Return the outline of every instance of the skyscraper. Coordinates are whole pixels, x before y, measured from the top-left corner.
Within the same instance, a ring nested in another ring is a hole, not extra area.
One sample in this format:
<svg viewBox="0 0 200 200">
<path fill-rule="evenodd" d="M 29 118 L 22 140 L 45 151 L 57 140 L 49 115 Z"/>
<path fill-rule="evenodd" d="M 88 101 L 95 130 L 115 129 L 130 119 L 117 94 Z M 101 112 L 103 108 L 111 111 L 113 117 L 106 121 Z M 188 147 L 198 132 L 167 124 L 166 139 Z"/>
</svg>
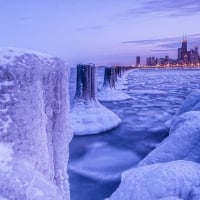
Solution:
<svg viewBox="0 0 200 200">
<path fill-rule="evenodd" d="M 137 56 L 136 59 L 136 66 L 139 66 L 140 64 L 140 56 Z"/>
<path fill-rule="evenodd" d="M 181 53 L 181 58 L 183 61 L 184 57 L 187 57 L 187 41 L 185 37 L 182 42 Z"/>
</svg>

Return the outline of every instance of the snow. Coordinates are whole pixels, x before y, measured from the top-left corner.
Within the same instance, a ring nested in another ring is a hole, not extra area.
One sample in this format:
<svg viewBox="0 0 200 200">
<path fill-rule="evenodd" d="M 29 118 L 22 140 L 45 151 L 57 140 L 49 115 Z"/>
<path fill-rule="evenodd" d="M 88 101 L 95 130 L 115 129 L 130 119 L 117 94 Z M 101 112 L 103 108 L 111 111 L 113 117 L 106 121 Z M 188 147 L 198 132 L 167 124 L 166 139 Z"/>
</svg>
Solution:
<svg viewBox="0 0 200 200">
<path fill-rule="evenodd" d="M 69 199 L 69 188 L 67 171 L 68 153 L 68 146 L 73 134 L 69 125 L 69 107 L 68 82 L 68 68 L 62 60 L 48 56 L 48 55 L 29 50 L 25 50 L 12 48 L 0 48 L 0 88 L 1 92 L 0 97 L 0 182 L 0 193 L 2 198 L 26 200 L 27 199 L 41 199 L 45 200 L 56 199 L 60 200 L 65 199 Z M 8 171 L 5 173 L 5 166 Z"/>
<path fill-rule="evenodd" d="M 193 200 L 200 199 L 199 187 L 200 183 L 200 165 L 196 163 L 189 161 L 184 161 L 180 160 L 166 163 L 160 163 L 149 165 L 144 166 L 132 169 L 124 173 L 122 177 L 121 183 L 117 190 L 113 193 L 109 199 L 110 200 L 161 200 L 165 199 L 172 200 L 178 199 Z"/>
<path fill-rule="evenodd" d="M 102 105 L 97 101 L 90 101 L 92 102 L 85 103 L 79 102 L 73 105 L 71 112 L 71 120 L 72 128 L 74 132 L 75 136 L 76 135 L 95 134 L 103 132 L 111 129 L 117 126 L 121 123 L 121 119 L 113 112 L 108 109 Z"/>
<path fill-rule="evenodd" d="M 121 101 L 131 99 L 131 97 L 127 94 L 125 93 L 121 90 L 120 90 L 113 88 L 102 87 L 102 88 L 98 93 L 98 99 L 101 101 Z"/>
<path fill-rule="evenodd" d="M 38 55 L 36 56 L 40 59 L 46 58 L 47 59 L 53 58 L 47 54 L 43 53 L 33 50 L 24 49 L 20 48 L 8 47 L 4 47 L 0 48 L 0 66 L 9 64 L 10 65 L 14 64 L 14 61 L 15 63 L 17 57 L 21 57 L 27 54 L 32 55 L 30 54 L 34 55 Z"/>
<path fill-rule="evenodd" d="M 139 164 L 139 166 L 155 163 L 163 162 L 167 162 L 175 160 L 188 160 L 198 162 L 200 162 L 200 147 L 198 143 L 199 143 L 200 137 L 200 122 L 199 124 L 200 118 L 200 111 L 191 111 L 183 114 L 177 117 L 175 121 L 174 120 L 170 129 L 170 135 L 159 144 L 157 148 L 148 154 Z"/>
</svg>

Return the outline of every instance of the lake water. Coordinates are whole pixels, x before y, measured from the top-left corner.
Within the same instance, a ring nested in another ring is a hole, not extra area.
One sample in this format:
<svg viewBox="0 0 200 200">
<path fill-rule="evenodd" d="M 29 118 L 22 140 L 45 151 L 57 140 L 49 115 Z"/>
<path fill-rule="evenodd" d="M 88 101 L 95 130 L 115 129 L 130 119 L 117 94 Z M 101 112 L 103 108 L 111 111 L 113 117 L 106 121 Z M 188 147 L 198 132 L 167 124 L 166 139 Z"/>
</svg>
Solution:
<svg viewBox="0 0 200 200">
<path fill-rule="evenodd" d="M 116 113 L 122 119 L 122 123 L 117 128 L 97 135 L 79 136 L 74 136 L 70 146 L 69 172 L 69 176 L 71 191 L 71 200 L 102 200 L 111 195 L 119 185 L 121 173 L 133 167 L 160 143 L 168 134 L 168 130 L 165 128 L 164 123 L 173 116 L 178 109 L 181 103 L 189 93 L 196 89 L 199 89 L 200 77 L 200 70 L 178 69 L 174 70 L 170 69 L 143 69 L 139 70 L 135 70 L 128 75 L 128 88 L 124 91 L 133 98 L 126 101 L 101 103 L 105 106 Z M 76 71 L 72 68 L 70 79 L 70 94 L 72 100 L 75 89 Z M 103 81 L 103 68 L 97 69 L 97 84 L 101 85 Z"/>
</svg>

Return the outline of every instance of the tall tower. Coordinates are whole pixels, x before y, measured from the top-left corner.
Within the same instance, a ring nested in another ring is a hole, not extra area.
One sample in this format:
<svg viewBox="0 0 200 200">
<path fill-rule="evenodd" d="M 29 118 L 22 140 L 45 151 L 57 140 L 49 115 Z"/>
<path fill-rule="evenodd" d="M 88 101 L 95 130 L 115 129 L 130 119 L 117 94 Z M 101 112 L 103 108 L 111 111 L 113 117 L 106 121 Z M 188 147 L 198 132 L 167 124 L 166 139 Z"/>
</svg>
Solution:
<svg viewBox="0 0 200 200">
<path fill-rule="evenodd" d="M 139 66 L 140 64 L 140 56 L 137 56 L 136 59 L 136 66 Z"/>
<path fill-rule="evenodd" d="M 186 57 L 187 53 L 187 41 L 186 37 L 184 37 L 182 42 L 181 53 L 181 58 L 183 61 L 184 57 L 185 55 Z"/>
</svg>

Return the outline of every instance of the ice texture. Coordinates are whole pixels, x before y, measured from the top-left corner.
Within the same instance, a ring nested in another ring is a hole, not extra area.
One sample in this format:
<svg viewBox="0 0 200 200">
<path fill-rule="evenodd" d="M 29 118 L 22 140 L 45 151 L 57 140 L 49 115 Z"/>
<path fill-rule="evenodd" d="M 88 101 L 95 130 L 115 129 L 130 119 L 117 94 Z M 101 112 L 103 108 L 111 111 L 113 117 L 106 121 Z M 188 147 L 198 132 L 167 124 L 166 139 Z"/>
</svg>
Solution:
<svg viewBox="0 0 200 200">
<path fill-rule="evenodd" d="M 0 193 L 3 198 L 11 200 L 41 199 L 46 200 L 54 199 L 58 200 L 65 199 L 69 199 L 69 188 L 67 171 L 68 153 L 68 146 L 72 137 L 72 133 L 69 124 L 68 69 L 66 63 L 61 60 L 42 53 L 28 50 L 9 48 L 0 49 L 0 177 Z"/>
<path fill-rule="evenodd" d="M 124 173 L 122 177 L 121 183 L 117 190 L 112 194 L 109 200 L 171 200 L 175 200 L 179 199 L 190 200 L 196 200 L 200 199 L 200 165 L 194 162 L 188 161 L 184 161 L 180 160 L 166 163 L 160 163 L 149 165 L 144 166 L 137 168 L 132 169 Z"/>
<path fill-rule="evenodd" d="M 162 162 L 167 162 L 175 160 L 189 160 L 197 162 L 200 162 L 200 147 L 199 143 L 200 139 L 200 111 L 191 111 L 183 114 L 179 116 L 177 116 L 176 120 L 173 121 L 171 126 L 169 136 L 165 139 L 151 152 L 139 163 L 139 166 L 155 163 Z"/>
</svg>

